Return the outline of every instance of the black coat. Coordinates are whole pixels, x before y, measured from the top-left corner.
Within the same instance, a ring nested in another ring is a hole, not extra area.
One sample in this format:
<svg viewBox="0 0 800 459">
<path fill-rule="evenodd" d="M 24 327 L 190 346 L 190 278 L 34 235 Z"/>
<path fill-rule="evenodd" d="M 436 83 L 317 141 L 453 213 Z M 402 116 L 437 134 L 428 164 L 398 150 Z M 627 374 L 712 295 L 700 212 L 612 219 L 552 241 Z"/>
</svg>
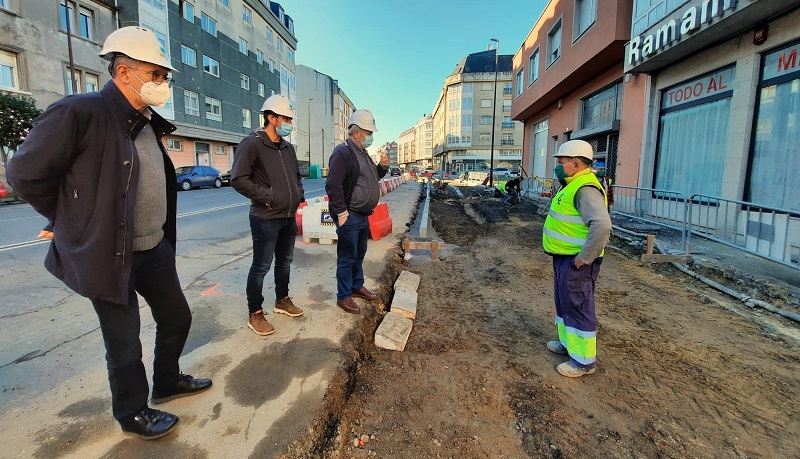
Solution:
<svg viewBox="0 0 800 459">
<path fill-rule="evenodd" d="M 128 303 L 128 287 L 133 251 L 133 219 L 140 165 L 133 140 L 149 121 L 158 139 L 177 128 L 154 112 L 150 120 L 132 106 L 111 80 L 98 92 L 69 96 L 54 103 L 37 119 L 35 125 L 8 165 L 7 178 L 16 191 L 53 224 L 54 237 L 45 260 L 46 269 L 79 294 L 91 299 L 123 304 Z M 175 248 L 177 186 L 174 166 L 159 141 L 164 161 L 167 199 L 167 218 L 164 228 L 165 237 Z"/>
<path fill-rule="evenodd" d="M 329 172 L 326 182 L 326 192 L 329 198 L 329 207 L 331 215 L 337 215 L 349 209 L 354 188 L 358 179 L 360 172 L 359 164 L 353 149 L 358 147 L 349 139 L 335 147 L 329 161 Z M 374 165 L 378 179 L 383 178 L 390 168 L 379 165 Z"/>
</svg>

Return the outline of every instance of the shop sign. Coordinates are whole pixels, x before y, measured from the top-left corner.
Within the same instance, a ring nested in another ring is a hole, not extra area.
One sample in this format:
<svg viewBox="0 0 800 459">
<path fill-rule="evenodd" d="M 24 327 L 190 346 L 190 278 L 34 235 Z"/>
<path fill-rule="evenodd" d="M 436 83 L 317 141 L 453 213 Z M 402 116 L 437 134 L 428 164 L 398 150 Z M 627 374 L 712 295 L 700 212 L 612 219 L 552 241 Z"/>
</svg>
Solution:
<svg viewBox="0 0 800 459">
<path fill-rule="evenodd" d="M 716 19 L 721 18 L 727 11 L 734 12 L 740 9 L 737 0 L 696 0 L 682 12 L 664 20 L 658 25 L 650 28 L 656 32 L 646 35 L 640 35 L 633 38 L 627 43 L 625 57 L 626 66 L 634 66 L 656 55 L 679 42 L 689 35 L 709 25 Z M 748 4 L 753 2 L 745 0 L 740 3 Z"/>
<path fill-rule="evenodd" d="M 662 102 L 661 106 L 662 110 L 705 99 L 725 92 L 732 91 L 732 86 L 735 67 L 730 67 L 715 73 L 667 89 L 662 92 Z"/>
<path fill-rule="evenodd" d="M 764 67 L 762 80 L 765 80 L 781 76 L 800 72 L 800 62 L 798 62 L 798 54 L 800 54 L 800 44 L 796 44 L 763 56 L 763 65 Z"/>
</svg>

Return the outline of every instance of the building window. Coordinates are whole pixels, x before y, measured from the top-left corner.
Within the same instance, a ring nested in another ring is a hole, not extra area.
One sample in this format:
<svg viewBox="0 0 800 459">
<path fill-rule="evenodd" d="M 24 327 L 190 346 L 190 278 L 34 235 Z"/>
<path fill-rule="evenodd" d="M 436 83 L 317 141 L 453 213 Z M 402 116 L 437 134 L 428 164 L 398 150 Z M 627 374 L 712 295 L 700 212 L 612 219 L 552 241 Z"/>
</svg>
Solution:
<svg viewBox="0 0 800 459">
<path fill-rule="evenodd" d="M 294 62 L 295 60 L 295 53 L 292 49 L 288 48 L 287 51 L 287 56 L 291 62 Z"/>
<path fill-rule="evenodd" d="M 653 25 L 661 21 L 662 19 L 688 1 L 686 0 L 634 0 L 632 36 L 638 35 Z"/>
<path fill-rule="evenodd" d="M 12 0 L 0 0 L 0 8 L 7 10 L 10 10 L 10 1 Z"/>
<path fill-rule="evenodd" d="M 0 50 L 0 88 L 18 90 L 20 89 L 18 77 L 18 70 L 17 55 L 13 53 L 4 50 Z"/>
<path fill-rule="evenodd" d="M 481 108 L 488 108 L 492 107 L 492 100 L 490 99 L 482 99 L 481 102 Z"/>
<path fill-rule="evenodd" d="M 265 87 L 263 83 L 259 82 L 257 88 L 258 86 L 258 95 L 262 97 L 266 96 L 265 95 Z"/>
<path fill-rule="evenodd" d="M 266 38 L 269 43 L 273 42 L 273 32 L 271 28 L 267 27 L 266 30 Z"/>
<path fill-rule="evenodd" d="M 93 32 L 94 28 L 94 16 L 93 12 L 85 8 L 81 7 L 79 9 L 79 35 L 92 41 L 94 34 Z"/>
<path fill-rule="evenodd" d="M 93 92 L 99 90 L 99 75 L 93 74 L 77 69 L 75 71 L 73 77 L 73 72 L 71 72 L 69 67 L 66 67 L 65 72 L 66 90 L 66 94 L 70 95 L 75 93 L 73 86 L 74 82 L 78 84 L 79 92 L 85 92 L 83 93 Z"/>
<path fill-rule="evenodd" d="M 279 53 L 282 53 L 283 51 L 283 40 L 279 38 L 278 37 L 277 48 Z"/>
<path fill-rule="evenodd" d="M 75 2 L 71 1 L 66 2 L 62 1 L 60 4 L 60 19 L 61 29 L 66 31 L 67 27 L 66 19 L 69 17 L 70 21 L 69 25 L 71 34 L 92 40 L 94 36 L 94 12 L 84 7 L 79 7 L 77 17 L 76 14 L 76 7 Z"/>
<path fill-rule="evenodd" d="M 514 124 L 511 118 L 511 116 L 504 116 L 503 119 L 502 125 L 502 129 L 512 129 L 514 128 Z"/>
<path fill-rule="evenodd" d="M 178 151 L 182 151 L 182 144 L 181 140 L 175 139 L 167 139 L 167 149 L 169 150 Z"/>
<path fill-rule="evenodd" d="M 197 93 L 186 90 L 184 90 L 184 104 L 185 108 L 184 111 L 187 115 L 198 116 L 200 115 L 199 108 L 199 97 Z"/>
<path fill-rule="evenodd" d="M 509 145 L 514 145 L 514 137 L 513 139 L 514 134 L 512 133 L 503 133 L 502 135 L 500 144 L 508 146 Z"/>
<path fill-rule="evenodd" d="M 529 85 L 533 83 L 538 79 L 539 73 L 539 49 L 536 49 L 531 55 L 529 61 Z"/>
<path fill-rule="evenodd" d="M 547 65 L 548 67 L 558 60 L 561 55 L 562 40 L 561 37 L 562 33 L 561 20 L 559 19 L 548 34 L 548 58 Z"/>
<path fill-rule="evenodd" d="M 490 116 L 481 116 L 480 120 L 480 124 L 485 125 L 491 125 L 492 123 L 492 117 Z"/>
<path fill-rule="evenodd" d="M 248 54 L 248 41 L 240 36 L 239 43 L 239 52 L 246 55 Z"/>
<path fill-rule="evenodd" d="M 597 0 L 575 0 L 575 13 L 573 19 L 573 42 L 579 38 L 596 20 L 597 4 Z"/>
<path fill-rule="evenodd" d="M 217 77 L 219 77 L 219 62 L 209 57 L 204 55 L 203 58 L 203 69 L 205 72 Z"/>
<path fill-rule="evenodd" d="M 193 49 L 185 45 L 181 44 L 181 62 L 192 67 L 196 67 L 196 51 Z"/>
<path fill-rule="evenodd" d="M 580 125 L 582 129 L 587 129 L 599 126 L 617 120 L 621 119 L 623 82 L 619 82 L 582 99 L 582 105 Z"/>
<path fill-rule="evenodd" d="M 244 109 L 243 107 L 242 112 L 242 126 L 246 128 L 250 128 L 252 127 L 251 122 L 251 111 L 248 109 Z"/>
<path fill-rule="evenodd" d="M 511 112 L 512 101 L 510 100 L 504 100 L 503 103 L 503 112 Z"/>
<path fill-rule="evenodd" d="M 759 86 L 757 118 L 754 122 L 754 141 L 752 145 L 752 157 L 748 175 L 747 201 L 800 212 L 800 188 L 795 180 L 800 173 L 800 168 L 796 160 L 789 158 L 797 158 L 798 148 L 800 144 L 800 66 L 796 65 L 796 57 L 800 52 L 800 42 L 765 55 L 762 60 L 762 75 Z"/>
<path fill-rule="evenodd" d="M 249 24 L 252 24 L 252 12 L 248 7 L 244 6 L 243 7 L 243 21 Z"/>
<path fill-rule="evenodd" d="M 94 92 L 99 90 L 99 76 L 94 74 L 86 73 L 85 76 L 85 90 L 87 93 Z"/>
<path fill-rule="evenodd" d="M 523 90 L 524 82 L 524 69 L 519 69 L 521 70 L 517 73 L 516 84 L 517 89 L 516 92 L 516 97 L 518 97 L 522 94 Z"/>
<path fill-rule="evenodd" d="M 490 141 L 490 139 L 491 135 L 487 133 L 483 133 L 479 134 L 479 140 L 482 141 Z"/>
<path fill-rule="evenodd" d="M 230 0 L 219 0 L 220 3 L 229 8 L 230 8 Z"/>
<path fill-rule="evenodd" d="M 268 68 L 270 72 L 274 72 L 275 70 L 275 62 L 273 59 L 269 59 L 268 64 Z"/>
<path fill-rule="evenodd" d="M 222 121 L 221 105 L 221 101 L 217 99 L 206 96 L 205 100 L 206 118 L 211 120 Z"/>
<path fill-rule="evenodd" d="M 219 155 L 225 155 L 226 153 L 226 145 L 216 144 L 214 150 L 214 154 Z"/>
<path fill-rule="evenodd" d="M 191 3 L 184 1 L 183 4 L 183 18 L 192 23 L 194 23 L 194 5 Z"/>
<path fill-rule="evenodd" d="M 727 148 L 728 129 L 734 74 L 734 66 L 663 90 L 662 94 L 656 162 L 655 188 L 679 192 L 688 196 L 695 193 L 717 196 L 721 193 L 723 174 L 707 174 L 725 163 Z"/>
<path fill-rule="evenodd" d="M 264 52 L 259 49 L 257 49 L 256 55 L 257 59 L 257 63 L 261 65 L 264 61 Z"/>
<path fill-rule="evenodd" d="M 250 77 L 244 74 L 241 74 L 241 78 L 240 82 L 241 88 L 248 90 L 250 89 Z"/>
<path fill-rule="evenodd" d="M 512 93 L 512 83 L 510 82 L 505 82 L 504 85 L 503 94 L 506 95 L 511 95 Z"/>
<path fill-rule="evenodd" d="M 216 37 L 217 35 L 217 21 L 212 18 L 204 13 L 201 12 L 201 29 Z"/>
</svg>

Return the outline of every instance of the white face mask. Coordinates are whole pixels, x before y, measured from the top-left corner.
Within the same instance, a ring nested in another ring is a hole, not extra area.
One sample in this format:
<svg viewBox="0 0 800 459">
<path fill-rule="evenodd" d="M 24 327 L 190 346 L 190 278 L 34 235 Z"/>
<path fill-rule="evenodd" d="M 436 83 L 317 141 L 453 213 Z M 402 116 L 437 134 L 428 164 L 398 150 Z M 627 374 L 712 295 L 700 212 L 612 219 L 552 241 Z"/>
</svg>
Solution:
<svg viewBox="0 0 800 459">
<path fill-rule="evenodd" d="M 141 92 L 134 89 L 140 96 L 144 105 L 160 107 L 164 105 L 168 100 L 171 94 L 171 89 L 166 81 L 160 84 L 151 81 L 145 83 L 132 71 L 130 72 L 142 83 Z"/>
</svg>

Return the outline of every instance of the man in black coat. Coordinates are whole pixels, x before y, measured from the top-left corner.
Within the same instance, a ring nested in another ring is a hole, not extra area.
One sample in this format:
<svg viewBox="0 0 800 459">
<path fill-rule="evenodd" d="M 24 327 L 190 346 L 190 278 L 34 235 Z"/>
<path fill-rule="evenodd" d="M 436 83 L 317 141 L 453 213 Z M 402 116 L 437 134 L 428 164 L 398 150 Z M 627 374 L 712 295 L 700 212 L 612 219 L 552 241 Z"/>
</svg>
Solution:
<svg viewBox="0 0 800 459">
<path fill-rule="evenodd" d="M 212 381 L 181 374 L 178 362 L 191 326 L 191 312 L 180 285 L 175 265 L 177 184 L 174 168 L 160 140 L 176 128 L 148 107 L 164 105 L 170 96 L 170 61 L 154 33 L 138 27 L 124 27 L 108 36 L 100 56 L 109 60 L 112 79 L 98 92 L 69 96 L 54 103 L 43 113 L 7 167 L 7 178 L 19 194 L 52 223 L 54 236 L 44 266 L 74 291 L 90 299 L 97 314 L 105 345 L 113 414 L 124 432 L 148 440 L 168 434 L 178 422 L 178 416 L 148 408 L 149 387 L 142 358 L 138 293 L 147 301 L 157 326 L 155 342 L 152 403 L 159 403 L 207 390 Z"/>
</svg>

